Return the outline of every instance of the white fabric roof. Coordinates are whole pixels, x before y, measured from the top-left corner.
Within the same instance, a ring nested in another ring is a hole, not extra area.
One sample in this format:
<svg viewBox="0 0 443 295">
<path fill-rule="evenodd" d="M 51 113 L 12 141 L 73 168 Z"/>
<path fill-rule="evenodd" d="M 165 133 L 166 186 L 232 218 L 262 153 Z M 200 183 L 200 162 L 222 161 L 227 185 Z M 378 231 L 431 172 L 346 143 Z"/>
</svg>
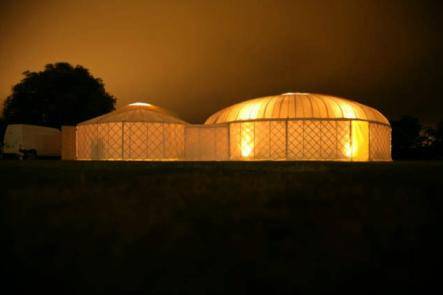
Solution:
<svg viewBox="0 0 443 295">
<path fill-rule="evenodd" d="M 368 106 L 346 99 L 327 95 L 304 93 L 285 93 L 285 94 L 248 100 L 231 106 L 221 110 L 212 115 L 206 120 L 205 124 L 213 124 L 229 122 L 266 119 L 343 119 L 359 119 L 377 122 L 389 125 L 388 119 L 377 110 Z"/>
<path fill-rule="evenodd" d="M 143 103 L 133 103 L 119 109 L 95 118 L 80 123 L 77 125 L 96 124 L 100 123 L 119 122 L 149 122 L 172 123 L 176 123 L 187 124 L 186 122 L 176 117 L 167 111 L 157 106 L 151 104 Z"/>
</svg>

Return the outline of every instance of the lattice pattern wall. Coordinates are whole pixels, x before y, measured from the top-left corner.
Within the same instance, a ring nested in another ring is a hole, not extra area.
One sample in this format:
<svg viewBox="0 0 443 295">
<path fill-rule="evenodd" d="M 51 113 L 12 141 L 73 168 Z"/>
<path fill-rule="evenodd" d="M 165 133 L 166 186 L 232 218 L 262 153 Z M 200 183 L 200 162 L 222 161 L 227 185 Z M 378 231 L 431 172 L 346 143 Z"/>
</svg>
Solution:
<svg viewBox="0 0 443 295">
<path fill-rule="evenodd" d="M 128 122 L 122 123 L 107 123 L 84 125 L 78 126 L 76 130 L 76 147 L 77 159 L 84 160 L 206 160 L 266 160 L 363 161 L 391 161 L 391 130 L 389 126 L 365 121 L 348 120 L 263 120 L 257 121 L 238 122 L 219 125 L 203 125 L 197 126 L 167 123 Z"/>
<path fill-rule="evenodd" d="M 235 160 L 328 160 L 334 161 L 391 160 L 390 151 L 390 128 L 381 124 L 347 120 L 270 120 L 268 121 L 254 121 L 234 123 L 230 123 L 230 159 Z M 359 132 L 360 137 L 363 133 L 366 138 L 357 138 L 356 131 L 361 131 L 363 127 L 370 125 L 369 136 L 364 132 Z M 370 154 L 366 154 L 369 148 Z M 354 137 L 351 131 L 354 130 Z"/>
<path fill-rule="evenodd" d="M 370 137 L 370 160 L 377 161 L 391 161 L 391 130 L 389 127 L 379 124 L 371 123 L 369 131 Z"/>
<path fill-rule="evenodd" d="M 115 123 L 107 123 L 84 125 L 77 126 L 77 159 L 84 160 L 175 160 L 184 158 L 184 125 L 180 124 L 160 123 L 132 122 L 119 122 Z"/>
<path fill-rule="evenodd" d="M 200 126 L 187 126 L 185 132 L 185 156 L 186 160 L 201 160 L 205 161 L 216 160 L 229 160 L 229 148 L 228 125 L 220 125 L 216 126 L 208 125 L 209 126 L 204 125 Z"/>
</svg>

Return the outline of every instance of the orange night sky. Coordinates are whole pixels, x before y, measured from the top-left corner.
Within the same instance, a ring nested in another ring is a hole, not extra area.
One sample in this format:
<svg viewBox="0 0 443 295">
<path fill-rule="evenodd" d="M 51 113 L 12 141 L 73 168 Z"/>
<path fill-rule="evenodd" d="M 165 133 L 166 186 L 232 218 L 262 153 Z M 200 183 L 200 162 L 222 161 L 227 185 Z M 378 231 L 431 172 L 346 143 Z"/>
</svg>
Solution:
<svg viewBox="0 0 443 295">
<path fill-rule="evenodd" d="M 0 103 L 9 95 L 11 87 L 21 79 L 21 73 L 26 70 L 42 70 L 46 63 L 64 61 L 85 66 L 96 76 L 104 80 L 107 90 L 118 98 L 118 106 L 137 100 L 147 101 L 170 109 L 190 122 L 201 122 L 213 112 L 230 104 L 249 98 L 292 91 L 327 93 L 347 97 L 377 108 L 390 117 L 411 114 L 431 123 L 443 117 L 442 90 L 442 8 L 437 1 L 261 1 L 133 1 L 99 0 L 57 1 L 0 1 Z"/>
</svg>

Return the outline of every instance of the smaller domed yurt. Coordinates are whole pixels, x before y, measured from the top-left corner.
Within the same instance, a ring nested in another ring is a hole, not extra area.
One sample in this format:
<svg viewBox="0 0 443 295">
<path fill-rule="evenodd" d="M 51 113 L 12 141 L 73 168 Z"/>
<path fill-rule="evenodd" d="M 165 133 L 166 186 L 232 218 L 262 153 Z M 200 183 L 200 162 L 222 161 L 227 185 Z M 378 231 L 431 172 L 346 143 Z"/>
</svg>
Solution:
<svg viewBox="0 0 443 295">
<path fill-rule="evenodd" d="M 285 94 L 252 99 L 231 106 L 221 110 L 209 117 L 204 124 L 212 126 L 228 125 L 229 131 L 229 159 L 234 160 L 282 160 L 343 161 L 391 161 L 391 128 L 388 119 L 375 109 L 357 102 L 342 98 L 326 95 L 306 93 L 285 93 Z"/>
<path fill-rule="evenodd" d="M 184 158 L 184 132 L 186 123 L 165 110 L 152 104 L 137 102 L 112 112 L 80 123 L 76 128 L 76 158 L 79 160 L 179 160 Z"/>
</svg>

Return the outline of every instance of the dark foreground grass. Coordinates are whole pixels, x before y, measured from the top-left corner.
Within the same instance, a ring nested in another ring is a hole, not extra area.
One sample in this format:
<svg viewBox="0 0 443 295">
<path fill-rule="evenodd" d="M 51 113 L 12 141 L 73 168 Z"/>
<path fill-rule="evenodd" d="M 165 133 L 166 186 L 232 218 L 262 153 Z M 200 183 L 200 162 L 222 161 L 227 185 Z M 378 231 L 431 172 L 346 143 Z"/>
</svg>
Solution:
<svg viewBox="0 0 443 295">
<path fill-rule="evenodd" d="M 423 294 L 440 284 L 441 258 L 443 162 L 411 162 L 357 164 L 351 163 L 149 163 L 71 162 L 53 161 L 0 161 L 0 193 L 1 267 L 3 271 L 0 294 L 17 294 L 41 291 L 62 294 L 233 294 L 266 293 L 271 294 L 342 293 L 348 291 L 358 294 L 394 292 Z"/>
</svg>

